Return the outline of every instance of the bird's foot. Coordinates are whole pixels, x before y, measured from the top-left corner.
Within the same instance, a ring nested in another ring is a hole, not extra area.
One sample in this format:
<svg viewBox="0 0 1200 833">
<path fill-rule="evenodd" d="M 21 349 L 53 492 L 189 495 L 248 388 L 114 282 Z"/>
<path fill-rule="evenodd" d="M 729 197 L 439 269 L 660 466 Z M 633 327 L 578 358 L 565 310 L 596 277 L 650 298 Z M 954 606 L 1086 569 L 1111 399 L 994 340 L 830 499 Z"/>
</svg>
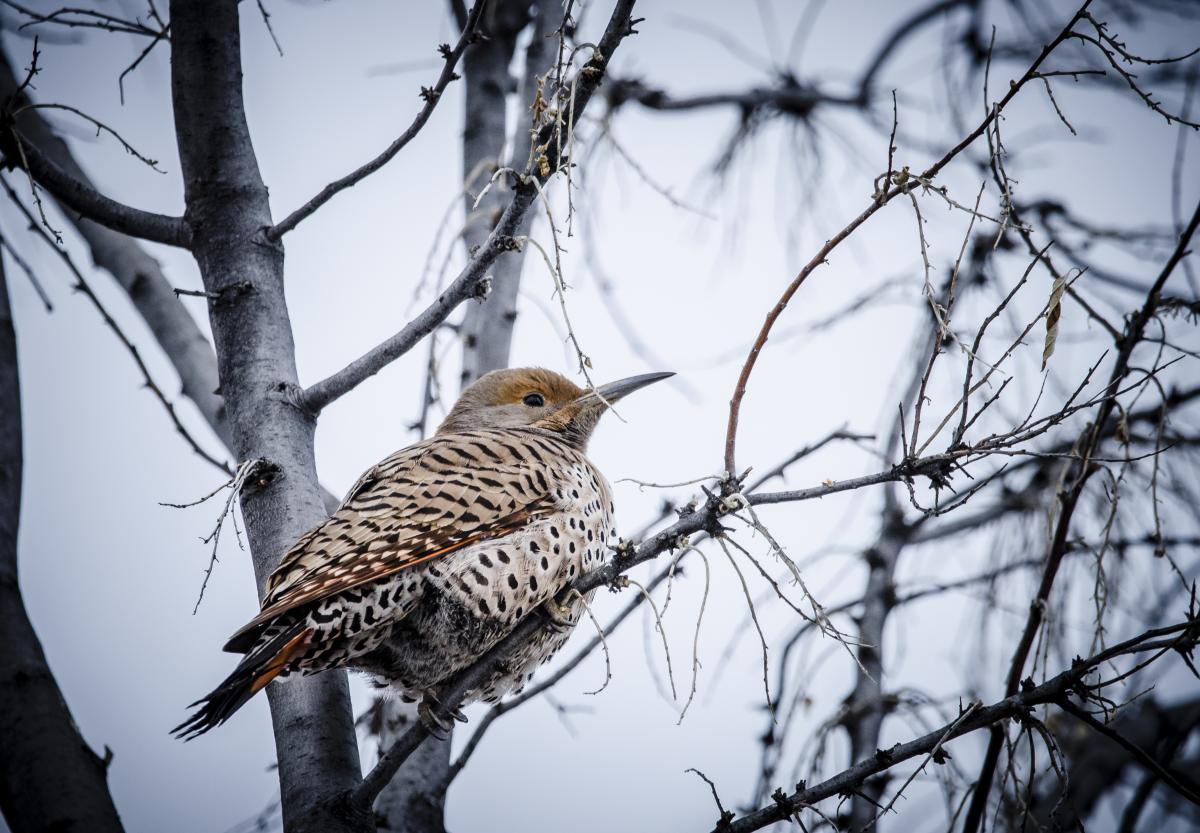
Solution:
<svg viewBox="0 0 1200 833">
<path fill-rule="evenodd" d="M 417 714 L 420 721 L 432 735 L 440 739 L 448 738 L 455 721 L 463 723 L 467 722 L 467 717 L 460 708 L 447 709 L 437 698 L 432 690 L 425 691 L 422 699 L 417 708 Z"/>
<path fill-rule="evenodd" d="M 555 598 L 551 597 L 544 602 L 538 609 L 556 631 L 564 633 L 573 629 L 575 625 L 572 608 L 567 604 L 558 602 Z"/>
</svg>

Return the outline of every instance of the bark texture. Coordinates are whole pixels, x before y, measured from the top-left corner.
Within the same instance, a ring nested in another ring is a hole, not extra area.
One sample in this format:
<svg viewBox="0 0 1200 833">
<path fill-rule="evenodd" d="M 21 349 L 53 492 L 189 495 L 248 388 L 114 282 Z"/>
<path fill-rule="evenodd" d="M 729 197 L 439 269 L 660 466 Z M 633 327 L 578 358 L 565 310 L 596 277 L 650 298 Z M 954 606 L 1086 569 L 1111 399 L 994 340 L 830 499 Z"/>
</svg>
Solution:
<svg viewBox="0 0 1200 833">
<path fill-rule="evenodd" d="M 17 550 L 23 466 L 21 407 L 16 340 L 3 267 L 0 262 L 0 414 L 0 646 L 0 731 L 6 764 L 0 768 L 0 810 L 13 833 L 49 831 L 89 833 L 115 833 L 123 829 L 105 780 L 110 752 L 99 757 L 83 740 L 49 666 L 19 592 Z"/>
</svg>

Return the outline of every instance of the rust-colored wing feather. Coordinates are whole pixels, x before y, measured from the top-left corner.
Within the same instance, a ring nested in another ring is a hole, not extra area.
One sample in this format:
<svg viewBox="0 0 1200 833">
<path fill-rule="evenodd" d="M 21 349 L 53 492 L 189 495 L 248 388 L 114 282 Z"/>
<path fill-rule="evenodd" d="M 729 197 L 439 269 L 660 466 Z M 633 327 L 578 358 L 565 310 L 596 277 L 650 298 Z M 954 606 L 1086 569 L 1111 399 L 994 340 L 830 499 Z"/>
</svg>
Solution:
<svg viewBox="0 0 1200 833">
<path fill-rule="evenodd" d="M 262 630 L 279 615 L 451 553 L 478 541 L 505 535 L 555 508 L 554 485 L 559 479 L 538 448 L 485 431 L 436 437 L 398 452 L 366 472 L 333 515 L 295 543 L 270 578 L 260 614 L 230 638 L 225 650 L 247 651 Z"/>
</svg>

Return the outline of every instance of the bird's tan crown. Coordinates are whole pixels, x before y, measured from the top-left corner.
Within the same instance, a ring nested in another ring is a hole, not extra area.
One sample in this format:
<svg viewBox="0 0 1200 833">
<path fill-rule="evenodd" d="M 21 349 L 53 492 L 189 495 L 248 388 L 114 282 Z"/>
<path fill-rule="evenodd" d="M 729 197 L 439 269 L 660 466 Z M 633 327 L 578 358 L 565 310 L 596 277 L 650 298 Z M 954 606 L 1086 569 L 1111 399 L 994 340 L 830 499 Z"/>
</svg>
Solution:
<svg viewBox="0 0 1200 833">
<path fill-rule="evenodd" d="M 439 434 L 457 433 L 485 428 L 518 428 L 539 425 L 549 430 L 563 430 L 577 410 L 576 402 L 585 391 L 560 374 L 541 368 L 517 368 L 491 371 L 464 390 L 438 430 Z M 552 425 L 544 421 L 556 415 L 560 418 Z"/>
<path fill-rule="evenodd" d="M 523 403 L 529 394 L 541 394 L 547 402 L 561 406 L 581 396 L 585 391 L 559 373 L 541 368 L 516 368 L 490 372 L 479 379 L 462 394 L 464 398 L 471 394 L 474 402 L 483 407 Z"/>
</svg>

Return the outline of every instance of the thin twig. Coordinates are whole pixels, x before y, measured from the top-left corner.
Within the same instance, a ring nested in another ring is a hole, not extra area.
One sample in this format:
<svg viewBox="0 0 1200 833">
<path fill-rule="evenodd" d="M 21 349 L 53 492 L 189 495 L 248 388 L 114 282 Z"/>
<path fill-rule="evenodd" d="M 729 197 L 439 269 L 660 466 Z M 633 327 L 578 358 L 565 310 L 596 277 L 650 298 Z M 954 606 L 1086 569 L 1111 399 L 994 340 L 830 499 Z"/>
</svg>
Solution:
<svg viewBox="0 0 1200 833">
<path fill-rule="evenodd" d="M 228 464 L 206 451 L 183 423 L 174 405 L 153 378 L 138 349 L 112 316 L 96 294 L 66 251 L 54 242 L 23 203 L 5 178 L 0 177 L 0 184 L 12 202 L 28 221 L 29 228 L 58 255 L 75 279 L 75 288 L 83 293 L 132 358 L 143 378 L 145 387 L 149 389 L 164 408 L 176 430 L 194 452 L 211 465 L 232 476 L 233 470 Z"/>
<path fill-rule="evenodd" d="M 444 66 L 432 88 L 422 88 L 421 95 L 425 102 L 408 128 L 382 152 L 373 159 L 350 173 L 328 184 L 317 194 L 267 231 L 267 239 L 274 241 L 279 239 L 316 211 L 338 193 L 353 186 L 384 166 L 393 158 L 421 131 L 440 101 L 447 86 L 460 76 L 454 70 L 468 45 L 474 42 L 486 0 L 475 0 L 458 41 L 452 49 L 447 43 L 440 46 L 439 50 L 444 60 Z"/>
</svg>

